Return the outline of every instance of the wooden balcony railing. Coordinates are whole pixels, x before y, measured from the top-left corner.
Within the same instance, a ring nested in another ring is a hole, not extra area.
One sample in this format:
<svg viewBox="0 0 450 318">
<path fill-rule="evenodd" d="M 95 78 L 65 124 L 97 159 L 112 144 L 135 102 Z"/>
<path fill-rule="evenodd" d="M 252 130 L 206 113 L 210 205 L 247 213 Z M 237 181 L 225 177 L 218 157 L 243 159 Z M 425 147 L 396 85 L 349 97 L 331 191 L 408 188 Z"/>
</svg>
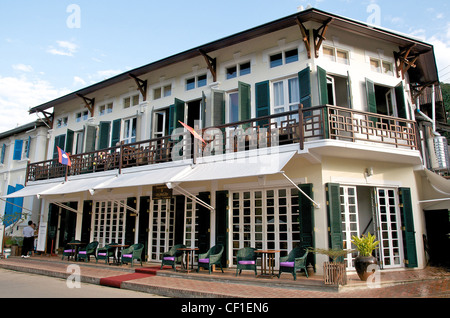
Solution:
<svg viewBox="0 0 450 318">
<path fill-rule="evenodd" d="M 391 147 L 418 150 L 419 146 L 415 121 L 371 113 L 363 112 L 335 106 L 325 105 L 292 111 L 204 129 L 200 130 L 207 144 L 193 143 L 193 138 L 190 133 L 180 129 L 179 133 L 175 133 L 171 136 L 162 137 L 118 146 L 87 153 L 71 155 L 71 168 L 60 164 L 57 159 L 27 164 L 27 181 L 35 181 L 118 169 L 120 174 L 122 169 L 126 168 L 185 159 L 191 159 L 195 161 L 200 156 L 207 156 L 253 149 L 258 149 L 288 144 L 299 144 L 299 148 L 303 150 L 305 142 L 324 139 L 330 139 L 348 141 L 358 143 L 377 143 Z"/>
</svg>

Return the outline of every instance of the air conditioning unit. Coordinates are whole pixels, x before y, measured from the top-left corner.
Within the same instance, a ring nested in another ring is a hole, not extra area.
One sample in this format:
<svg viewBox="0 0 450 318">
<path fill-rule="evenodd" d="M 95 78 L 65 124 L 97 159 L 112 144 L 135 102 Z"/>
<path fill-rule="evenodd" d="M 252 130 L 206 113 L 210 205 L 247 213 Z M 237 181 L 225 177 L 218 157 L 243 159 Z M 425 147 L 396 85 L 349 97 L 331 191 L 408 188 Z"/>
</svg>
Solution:
<svg viewBox="0 0 450 318">
<path fill-rule="evenodd" d="M 432 168 L 436 170 L 445 170 L 450 169 L 450 164 L 449 151 L 448 147 L 447 140 L 445 137 L 441 136 L 435 136 L 433 139 L 434 148 L 435 160 L 432 160 Z"/>
</svg>

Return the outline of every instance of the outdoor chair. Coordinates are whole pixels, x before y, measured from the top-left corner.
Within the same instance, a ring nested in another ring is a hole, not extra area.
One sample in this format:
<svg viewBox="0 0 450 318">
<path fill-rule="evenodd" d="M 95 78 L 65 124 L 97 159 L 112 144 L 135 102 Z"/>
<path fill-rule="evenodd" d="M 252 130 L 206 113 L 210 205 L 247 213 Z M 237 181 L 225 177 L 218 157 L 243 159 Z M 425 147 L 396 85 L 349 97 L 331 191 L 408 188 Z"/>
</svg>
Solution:
<svg viewBox="0 0 450 318">
<path fill-rule="evenodd" d="M 296 279 L 296 272 L 304 268 L 307 279 L 308 275 L 306 265 L 306 260 L 308 253 L 307 249 L 305 253 L 305 249 L 301 247 L 296 247 L 287 255 L 289 256 L 280 257 L 280 262 L 278 278 L 280 278 L 281 272 L 288 272 L 292 273 L 295 281 Z"/>
<path fill-rule="evenodd" d="M 121 258 L 121 262 L 122 264 L 126 263 L 130 263 L 132 268 L 133 266 L 133 261 L 135 260 L 139 260 L 142 267 L 142 254 L 144 247 L 145 246 L 141 243 L 137 243 L 127 248 L 122 250 Z"/>
<path fill-rule="evenodd" d="M 162 269 L 164 265 L 168 265 L 172 266 L 173 270 L 176 271 L 176 263 L 182 263 L 183 251 L 177 250 L 180 248 L 185 248 L 186 246 L 182 244 L 177 244 L 179 245 L 174 245 L 170 250 L 164 253 L 163 253 L 161 258 L 162 260 L 161 265 L 161 269 Z"/>
<path fill-rule="evenodd" d="M 86 247 L 80 249 L 78 253 L 78 259 L 81 259 L 86 260 L 86 258 L 88 262 L 90 261 L 90 257 L 91 255 L 95 257 L 96 261 L 97 259 L 97 253 L 96 253 L 99 242 L 97 241 L 92 241 L 94 242 L 90 242 Z"/>
<path fill-rule="evenodd" d="M 69 260 L 70 256 L 74 255 L 76 251 L 74 246 L 71 246 L 70 243 L 82 243 L 78 240 L 73 240 L 67 244 L 64 248 L 62 255 L 62 260 L 64 260 L 64 256 L 68 256 L 67 257 Z"/>
<path fill-rule="evenodd" d="M 237 276 L 241 274 L 242 270 L 254 270 L 255 274 L 256 277 L 257 273 L 257 270 L 256 265 L 257 255 L 255 252 L 256 248 L 246 247 L 241 249 L 237 252 L 236 259 L 237 262 L 236 275 Z"/>
<path fill-rule="evenodd" d="M 98 263 L 98 260 L 105 260 L 105 263 L 109 263 L 109 258 L 115 256 L 115 247 L 110 246 L 117 244 L 113 242 L 109 244 L 108 244 L 103 247 L 99 248 L 97 252 L 97 258 L 96 262 Z"/>
<path fill-rule="evenodd" d="M 222 271 L 222 273 L 224 272 L 222 266 L 221 262 L 223 250 L 224 250 L 224 246 L 220 244 L 219 244 L 210 248 L 208 252 L 203 254 L 199 254 L 198 259 L 198 265 L 197 272 L 199 272 L 200 267 L 202 267 L 209 270 L 209 274 L 211 273 L 211 269 L 213 265 L 219 265 Z"/>
</svg>

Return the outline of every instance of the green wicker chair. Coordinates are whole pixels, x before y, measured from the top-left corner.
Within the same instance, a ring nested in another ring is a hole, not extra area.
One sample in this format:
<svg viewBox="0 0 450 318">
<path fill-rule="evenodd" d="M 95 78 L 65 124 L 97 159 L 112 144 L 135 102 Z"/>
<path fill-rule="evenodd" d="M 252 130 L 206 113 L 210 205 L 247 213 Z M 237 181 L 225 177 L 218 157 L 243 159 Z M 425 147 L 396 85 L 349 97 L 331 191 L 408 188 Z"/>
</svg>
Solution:
<svg viewBox="0 0 450 318">
<path fill-rule="evenodd" d="M 296 247 L 287 255 L 289 256 L 280 257 L 280 266 L 279 271 L 278 278 L 280 278 L 282 272 L 287 272 L 292 273 L 295 281 L 296 279 L 296 272 L 304 268 L 307 279 L 308 275 L 306 265 L 306 260 L 308 253 L 308 251 L 305 252 L 305 249 L 301 247 Z"/>
<path fill-rule="evenodd" d="M 179 245 L 174 245 L 170 250 L 162 254 L 161 258 L 162 260 L 161 265 L 161 269 L 162 269 L 164 265 L 168 265 L 172 266 L 173 270 L 176 271 L 176 263 L 181 263 L 183 255 L 183 251 L 179 251 L 178 249 L 181 248 L 185 248 L 186 246 L 182 244 L 177 244 Z"/>
<path fill-rule="evenodd" d="M 255 273 L 255 277 L 257 274 L 257 264 L 256 266 L 257 255 L 255 252 L 256 248 L 246 247 L 239 250 L 236 256 L 237 267 L 236 270 L 236 276 L 240 275 L 243 269 L 244 270 L 253 270 Z"/>
<path fill-rule="evenodd" d="M 94 242 L 90 242 L 86 247 L 80 249 L 78 253 L 78 260 L 82 259 L 85 260 L 90 261 L 90 257 L 91 255 L 95 257 L 96 261 L 97 259 L 97 253 L 96 253 L 99 242 L 97 241 L 92 241 Z"/>
<path fill-rule="evenodd" d="M 198 259 L 198 265 L 197 272 L 199 272 L 200 267 L 202 267 L 209 270 L 209 274 L 211 273 L 211 269 L 213 265 L 219 265 L 222 271 L 222 273 L 224 272 L 222 266 L 221 261 L 224 248 L 224 246 L 220 244 L 219 244 L 210 248 L 208 252 L 203 254 L 199 254 Z"/>
<path fill-rule="evenodd" d="M 122 264 L 126 263 L 130 263 L 132 268 L 133 266 L 133 261 L 135 260 L 139 260 L 142 267 L 142 257 L 144 246 L 142 243 L 137 243 L 123 250 L 122 249 L 121 258 L 121 262 Z"/>
<path fill-rule="evenodd" d="M 97 261 L 96 261 L 98 264 L 98 260 L 105 260 L 105 263 L 109 263 L 109 259 L 110 257 L 114 257 L 115 249 L 115 247 L 110 246 L 117 244 L 113 242 L 109 244 L 108 244 L 103 247 L 99 248 L 97 252 Z"/>
<path fill-rule="evenodd" d="M 68 245 L 71 243 L 82 243 L 78 240 L 73 240 L 69 242 L 65 247 L 62 254 L 62 260 L 64 260 L 64 256 L 67 256 L 68 260 L 70 256 L 75 255 L 75 251 L 76 251 L 74 246 Z"/>
</svg>

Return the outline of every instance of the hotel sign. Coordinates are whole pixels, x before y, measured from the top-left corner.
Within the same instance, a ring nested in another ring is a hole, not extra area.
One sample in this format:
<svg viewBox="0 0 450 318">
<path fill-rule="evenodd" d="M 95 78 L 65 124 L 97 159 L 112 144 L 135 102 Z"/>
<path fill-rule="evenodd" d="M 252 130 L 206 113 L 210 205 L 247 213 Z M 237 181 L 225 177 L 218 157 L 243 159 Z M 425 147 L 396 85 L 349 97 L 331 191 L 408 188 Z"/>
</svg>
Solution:
<svg viewBox="0 0 450 318">
<path fill-rule="evenodd" d="M 153 186 L 152 191 L 152 196 L 153 200 L 167 199 L 171 199 L 172 197 L 173 189 L 169 189 L 167 186 L 163 185 L 159 185 L 157 186 Z"/>
</svg>

